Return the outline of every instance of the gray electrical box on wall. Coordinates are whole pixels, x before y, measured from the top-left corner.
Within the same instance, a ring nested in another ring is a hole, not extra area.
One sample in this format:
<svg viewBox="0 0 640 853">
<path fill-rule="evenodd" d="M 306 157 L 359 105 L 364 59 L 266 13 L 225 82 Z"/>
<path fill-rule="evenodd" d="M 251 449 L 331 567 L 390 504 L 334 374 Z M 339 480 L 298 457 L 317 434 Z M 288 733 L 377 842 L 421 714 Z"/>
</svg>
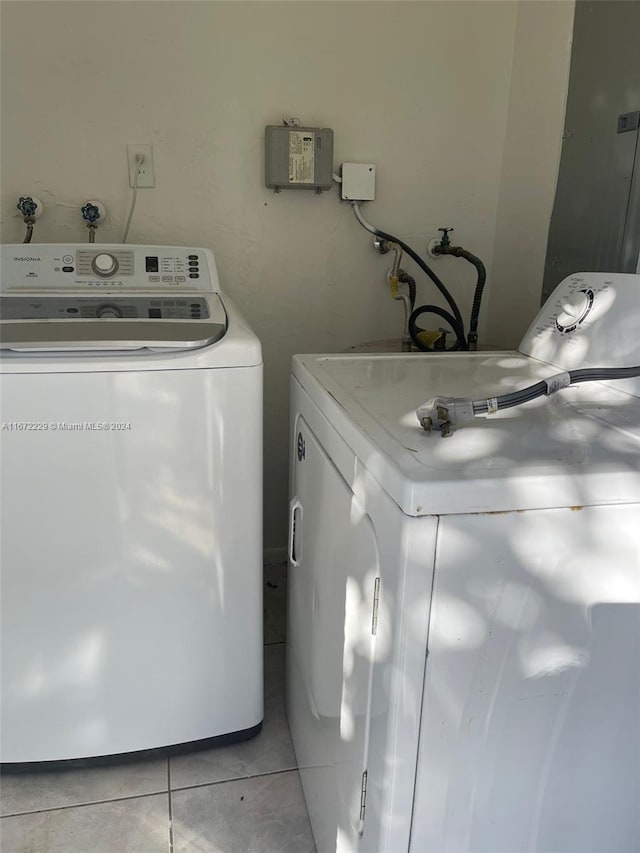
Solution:
<svg viewBox="0 0 640 853">
<path fill-rule="evenodd" d="M 295 127 L 271 125 L 265 128 L 265 185 L 277 191 L 284 189 L 310 189 L 318 192 L 332 188 L 333 160 L 333 130 L 326 128 Z"/>
</svg>

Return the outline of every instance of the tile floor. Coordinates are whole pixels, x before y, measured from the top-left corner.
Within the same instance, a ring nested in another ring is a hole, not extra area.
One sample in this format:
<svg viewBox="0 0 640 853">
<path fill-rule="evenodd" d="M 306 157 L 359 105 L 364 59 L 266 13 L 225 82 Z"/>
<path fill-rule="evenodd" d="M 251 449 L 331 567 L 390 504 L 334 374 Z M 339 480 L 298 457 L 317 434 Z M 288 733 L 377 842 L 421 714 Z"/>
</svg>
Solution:
<svg viewBox="0 0 640 853">
<path fill-rule="evenodd" d="M 0 780 L 0 850 L 4 853 L 163 853 L 316 853 L 284 711 L 284 687 L 286 572 L 283 565 L 265 567 L 265 717 L 262 733 L 250 741 L 187 755 L 108 767 L 33 774 L 3 775 Z"/>
</svg>

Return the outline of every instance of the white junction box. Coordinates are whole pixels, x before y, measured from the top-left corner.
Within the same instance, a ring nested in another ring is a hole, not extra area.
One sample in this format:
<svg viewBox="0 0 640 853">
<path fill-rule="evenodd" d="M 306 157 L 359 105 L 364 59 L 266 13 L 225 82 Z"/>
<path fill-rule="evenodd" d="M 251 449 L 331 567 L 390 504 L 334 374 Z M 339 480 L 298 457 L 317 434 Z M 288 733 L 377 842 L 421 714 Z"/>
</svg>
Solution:
<svg viewBox="0 0 640 853">
<path fill-rule="evenodd" d="M 349 200 L 366 201 L 375 199 L 375 165 L 368 163 L 342 163 L 342 182 L 341 187 L 343 200 Z"/>
</svg>

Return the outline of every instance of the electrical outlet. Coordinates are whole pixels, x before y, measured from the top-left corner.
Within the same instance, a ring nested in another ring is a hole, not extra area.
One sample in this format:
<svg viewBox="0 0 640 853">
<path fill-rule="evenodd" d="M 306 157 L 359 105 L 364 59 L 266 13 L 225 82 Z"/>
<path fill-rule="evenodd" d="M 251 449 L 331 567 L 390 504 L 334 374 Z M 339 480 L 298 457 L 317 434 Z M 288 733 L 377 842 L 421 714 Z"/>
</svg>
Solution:
<svg viewBox="0 0 640 853">
<path fill-rule="evenodd" d="M 149 144 L 127 144 L 127 155 L 129 179 L 129 185 L 133 188 L 137 168 L 138 171 L 137 188 L 155 188 L 156 184 L 153 157 L 153 146 Z M 136 156 L 141 154 L 145 157 L 142 163 L 136 162 Z"/>
</svg>

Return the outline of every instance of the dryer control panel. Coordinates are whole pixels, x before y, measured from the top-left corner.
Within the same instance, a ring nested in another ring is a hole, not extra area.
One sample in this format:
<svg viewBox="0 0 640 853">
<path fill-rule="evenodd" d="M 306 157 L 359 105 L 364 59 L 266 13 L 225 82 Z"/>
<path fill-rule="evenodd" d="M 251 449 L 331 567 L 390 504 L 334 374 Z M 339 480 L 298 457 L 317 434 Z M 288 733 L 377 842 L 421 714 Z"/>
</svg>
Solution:
<svg viewBox="0 0 640 853">
<path fill-rule="evenodd" d="M 83 291 L 89 293 L 100 291 L 174 291 L 219 292 L 219 282 L 213 254 L 208 250 L 200 248 L 159 246 L 143 246 L 120 244 L 16 244 L 2 246 L 2 291 L 21 290 Z"/>
<path fill-rule="evenodd" d="M 585 367 L 615 367 L 634 366 L 640 363 L 640 274 L 579 273 L 568 277 L 560 283 L 541 309 L 523 339 L 519 348 L 521 353 L 567 370 Z"/>
</svg>

